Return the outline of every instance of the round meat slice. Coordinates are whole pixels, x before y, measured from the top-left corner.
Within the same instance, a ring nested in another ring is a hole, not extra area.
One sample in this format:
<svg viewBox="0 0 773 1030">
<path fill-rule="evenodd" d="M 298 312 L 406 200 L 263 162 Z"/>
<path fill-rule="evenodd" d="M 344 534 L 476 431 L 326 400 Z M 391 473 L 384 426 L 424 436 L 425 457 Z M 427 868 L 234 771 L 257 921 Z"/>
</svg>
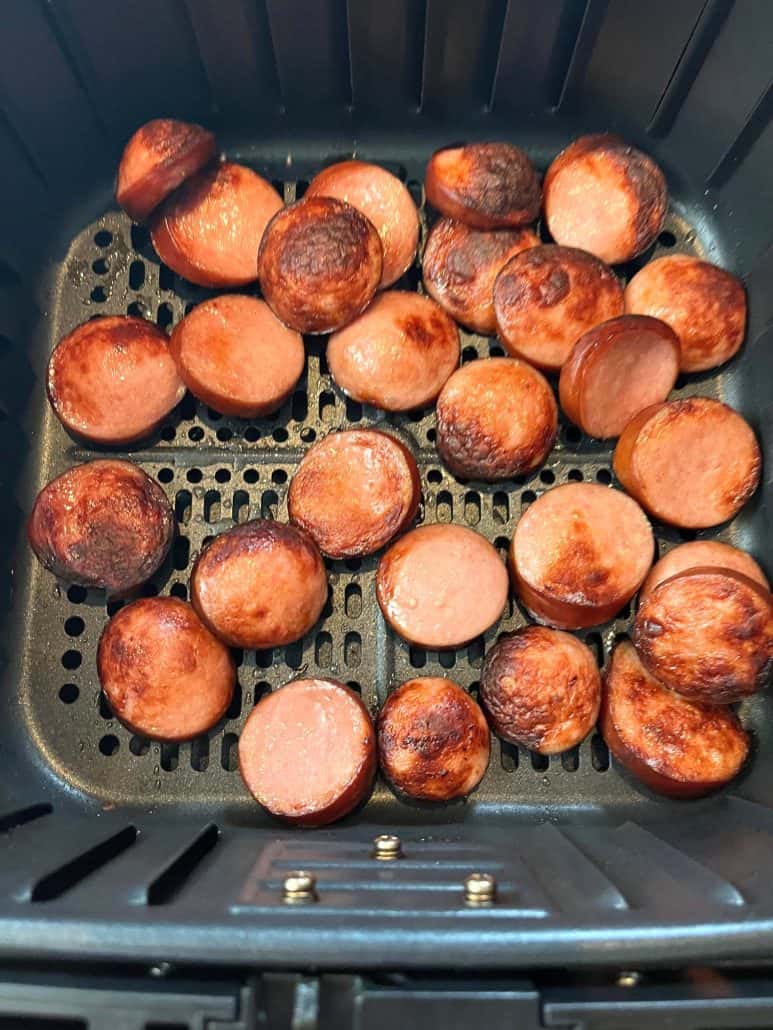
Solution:
<svg viewBox="0 0 773 1030">
<path fill-rule="evenodd" d="M 155 119 L 141 126 L 130 138 L 124 150 L 118 170 L 116 189 L 116 201 L 134 221 L 144 222 L 155 208 L 185 180 L 205 166 L 215 156 L 216 144 L 214 135 L 198 125 L 170 119 Z"/>
<path fill-rule="evenodd" d="M 458 369 L 445 384 L 437 402 L 437 450 L 446 467 L 457 477 L 490 481 L 503 480 L 530 472 L 541 465 L 552 448 L 557 432 L 557 408 L 552 390 L 542 374 L 526 363 L 512 358 L 490 358 L 469 362 Z"/>
<path fill-rule="evenodd" d="M 628 261 L 647 250 L 655 241 L 662 228 L 668 204 L 667 186 L 662 171 L 652 159 L 612 134 L 594 134 L 581 137 L 558 155 L 547 170 L 544 183 L 544 211 L 549 231 L 556 242 L 564 246 L 581 248 L 610 264 Z"/>
<path fill-rule="evenodd" d="M 73 467 L 46 485 L 38 495 L 28 522 L 28 538 L 33 551 L 46 569 L 67 582 L 106 590 L 109 596 L 121 596 L 147 581 L 164 561 L 174 537 L 175 521 L 171 506 L 162 488 L 133 463 L 115 460 L 98 460 Z"/>
<path fill-rule="evenodd" d="M 676 381 L 679 370 L 679 340 L 668 325 L 657 319 L 643 316 L 623 315 L 592 328 L 579 339 L 561 370 L 559 389 L 560 403 L 566 415 L 588 435 L 604 439 L 619 436 L 632 417 L 648 406 L 665 401 Z"/>
<path fill-rule="evenodd" d="M 441 218 L 430 231 L 425 246 L 422 264 L 424 284 L 429 294 L 456 320 L 476 332 L 492 336 L 496 331 L 493 297 L 495 279 L 507 262 L 519 252 L 540 244 L 539 237 L 530 229 L 497 230 L 491 231 L 477 230 L 449 218 Z"/>
<path fill-rule="evenodd" d="M 385 619 L 394 631 L 411 644 L 433 649 L 452 649 L 461 647 L 486 631 L 500 618 L 508 596 L 507 572 L 495 548 L 484 538 L 470 529 L 450 524 L 434 524 L 420 527 L 408 533 L 393 545 L 380 560 L 376 578 L 376 596 Z"/>
<path fill-rule="evenodd" d="M 140 599 L 122 608 L 107 624 L 99 641 L 97 662 L 100 684 L 117 718 L 135 733 L 157 740 L 178 741 L 191 739 L 211 729 L 225 714 L 231 701 L 236 680 L 235 666 L 229 651 L 206 627 L 188 604 L 174 597 Z"/>
<path fill-rule="evenodd" d="M 304 369 L 305 353 L 302 337 L 279 322 L 265 302 L 245 295 L 227 295 L 213 298 L 198 305 L 175 327 L 170 340 L 170 348 L 180 375 L 191 392 L 211 408 L 225 415 L 247 418 L 262 417 L 275 411 L 290 397 Z"/>
<path fill-rule="evenodd" d="M 302 826 L 322 826 L 344 817 L 366 798 L 371 788 L 377 765 L 375 730 L 367 709 L 355 692 L 335 680 L 308 679 L 294 681 L 263 697 L 247 718 L 239 740 L 239 769 L 246 787 L 259 803 L 274 816 Z"/>
<path fill-rule="evenodd" d="M 517 525 L 510 551 L 511 564 L 517 592 L 522 602 L 536 620 L 560 629 L 579 629 L 607 622 L 622 609 L 640 587 L 653 561 L 654 539 L 651 527 L 639 506 L 622 492 L 596 484 L 571 483 L 553 488 L 531 504 Z"/>
<path fill-rule="evenodd" d="M 344 393 L 356 400 L 389 411 L 408 411 L 426 406 L 433 402 L 460 360 L 460 341 L 457 326 L 440 307 L 428 298 L 406 291 L 389 291 L 378 297 L 365 314 L 344 329 L 331 336 L 327 346 L 327 361 L 332 377 Z"/>
<path fill-rule="evenodd" d="M 613 271 L 585 251 L 550 245 L 540 245 L 523 251 L 508 262 L 497 276 L 494 289 L 494 305 L 498 334 L 508 352 L 546 370 L 556 371 L 567 361 L 577 340 L 595 326 L 623 313 L 623 290 Z"/>
<path fill-rule="evenodd" d="M 595 659 L 589 648 L 570 634 L 539 626 L 529 626 L 514 633 L 503 636 L 486 655 L 481 675 L 480 698 L 494 732 L 506 741 L 523 746 L 544 755 L 556 754 L 574 747 L 584 740 L 596 724 L 601 698 L 601 679 Z"/>
<path fill-rule="evenodd" d="M 630 641 L 622 640 L 616 646 L 605 674 L 600 725 L 603 736 L 615 759 L 646 786 L 659 793 L 676 798 L 694 798 L 722 788 L 738 774 L 749 753 L 749 739 L 734 712 L 730 708 L 692 703 L 669 691 L 643 667 Z"/>
<path fill-rule="evenodd" d="M 185 386 L 178 373 L 170 351 L 168 338 L 162 330 L 144 319 L 126 316 L 99 317 L 82 324 L 61 340 L 52 353 L 48 366 L 47 391 L 53 410 L 66 429 L 79 437 L 99 445 L 116 446 L 132 443 L 151 434 L 185 395 Z"/>
<path fill-rule="evenodd" d="M 234 163 L 223 163 L 190 177 L 158 210 L 151 226 L 151 236 L 154 248 L 161 260 L 180 276 L 198 285 L 215 288 L 232 287 L 254 282 L 258 277 L 257 252 L 266 227 L 272 218 L 283 206 L 282 199 L 272 185 L 250 169 Z"/>
<path fill-rule="evenodd" d="M 773 597 L 764 587 L 740 573 L 722 568 L 699 567 L 684 571 L 662 582 L 649 593 L 639 608 L 634 623 L 633 640 L 642 661 L 649 671 L 668 687 L 692 701 L 714 704 L 737 702 L 766 687 L 773 665 Z"/>
<path fill-rule="evenodd" d="M 731 570 L 742 574 L 769 590 L 769 583 L 761 567 L 751 556 L 742 550 L 721 542 L 712 540 L 696 540 L 677 546 L 671 550 L 655 564 L 640 591 L 639 598 L 640 605 L 652 590 L 662 582 L 681 572 L 698 567 L 710 567 Z"/>
<path fill-rule="evenodd" d="M 313 196 L 301 200 L 280 212 L 271 222 L 264 235 L 258 255 L 258 272 L 263 295 L 279 319 L 291 328 L 303 333 L 315 334 L 330 332 L 348 324 L 368 306 L 381 282 L 383 263 L 383 248 L 375 227 L 356 207 L 331 197 Z"/>
<path fill-rule="evenodd" d="M 747 305 L 744 286 L 738 278 L 717 266 L 690 256 L 675 254 L 648 263 L 631 280 L 625 290 L 625 311 L 656 317 L 670 325 L 680 339 L 681 351 L 680 369 L 685 372 L 696 372 L 711 369 L 723 364 L 736 354 L 741 347 L 746 331 Z"/>
<path fill-rule="evenodd" d="M 757 490 L 761 472 L 761 454 L 754 432 L 742 416 L 723 403 L 706 397 L 692 397 L 646 408 L 632 419 L 619 438 L 614 454 L 614 471 L 625 489 L 653 516 L 678 527 L 698 529 L 717 525 L 733 517 Z"/>
<path fill-rule="evenodd" d="M 351 430 L 332 433 L 309 449 L 297 469 L 288 491 L 288 511 L 290 519 L 310 535 L 324 554 L 332 558 L 358 557 L 374 553 L 407 527 L 416 515 L 421 495 L 420 477 L 413 455 L 403 444 L 388 434 L 374 430 Z"/>
<path fill-rule="evenodd" d="M 329 196 L 348 203 L 361 212 L 375 227 L 381 240 L 383 251 L 383 264 L 380 284 L 381 288 L 389 287 L 406 272 L 415 258 L 419 237 L 419 219 L 417 209 L 405 185 L 395 176 L 380 166 L 356 160 L 348 160 L 333 165 L 316 174 L 304 196 Z"/>
<path fill-rule="evenodd" d="M 487 230 L 496 228 L 519 227 L 537 219 L 541 203 L 541 188 L 535 168 L 525 153 L 510 143 L 476 143 L 440 150 L 431 157 L 425 172 L 425 191 L 428 202 L 441 213 L 476 228 Z"/>
<path fill-rule="evenodd" d="M 389 694 L 378 718 L 378 750 L 381 770 L 397 791 L 410 798 L 427 801 L 446 802 L 465 796 L 475 789 L 486 772 L 490 755 L 490 735 L 486 720 L 478 704 L 457 683 L 441 678 L 417 678 L 404 683 Z"/>
<path fill-rule="evenodd" d="M 323 562 L 315 543 L 302 529 L 270 520 L 255 520 L 238 525 L 215 538 L 201 553 L 195 563 L 190 580 L 191 600 L 197 612 L 212 631 L 228 645 L 247 649 L 266 649 L 288 644 L 303 637 L 319 619 L 327 597 L 327 580 Z"/>
</svg>

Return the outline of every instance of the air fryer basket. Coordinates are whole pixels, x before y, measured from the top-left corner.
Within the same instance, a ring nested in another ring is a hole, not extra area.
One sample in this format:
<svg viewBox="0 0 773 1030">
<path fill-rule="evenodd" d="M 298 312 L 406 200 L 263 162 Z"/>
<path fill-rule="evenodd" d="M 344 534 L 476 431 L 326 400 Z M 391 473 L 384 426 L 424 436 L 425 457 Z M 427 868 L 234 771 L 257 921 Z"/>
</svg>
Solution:
<svg viewBox="0 0 773 1030">
<path fill-rule="evenodd" d="M 769 73 L 773 13 L 763 4 L 652 0 L 648 3 L 427 0 L 314 0 L 138 0 L 120 7 L 81 0 L 13 4 L 0 38 L 0 386 L 3 495 L 3 686 L 0 704 L 0 956 L 83 956 L 329 967 L 588 965 L 760 958 L 773 942 L 773 745 L 769 696 L 744 703 L 741 716 L 754 734 L 755 755 L 747 773 L 724 795 L 686 804 L 655 798 L 616 770 L 598 734 L 570 753 L 548 759 L 494 740 L 487 778 L 468 802 L 439 807 L 399 802 L 381 782 L 367 806 L 325 832 L 294 831 L 271 822 L 247 796 L 236 770 L 236 747 L 242 723 L 262 694 L 301 674 L 334 676 L 356 688 L 374 713 L 392 687 L 413 675 L 446 675 L 475 692 L 485 646 L 525 620 L 514 602 L 498 627 L 463 650 L 445 655 L 408 647 L 385 629 L 373 595 L 376 559 L 328 562 L 331 594 L 321 622 L 303 641 L 285 648 L 239 655 L 239 688 L 222 725 L 189 745 L 156 745 L 131 734 L 112 718 L 95 677 L 95 645 L 112 607 L 96 592 L 58 585 L 30 556 L 22 530 L 35 493 L 52 476 L 96 454 L 69 439 L 48 410 L 42 376 L 57 338 L 91 315 L 134 313 L 168 328 L 211 292 L 186 283 L 158 262 L 145 232 L 116 210 L 110 191 L 123 140 L 142 120 L 163 114 L 194 118 L 218 129 L 224 150 L 272 179 L 290 203 L 319 168 L 346 154 L 380 162 L 402 177 L 419 203 L 425 162 L 436 146 L 464 138 L 507 138 L 526 148 L 540 167 L 580 132 L 613 128 L 657 157 L 667 173 L 673 201 L 654 254 L 682 251 L 702 255 L 744 276 L 751 306 L 747 345 L 721 374 L 680 378 L 676 394 L 709 393 L 737 407 L 755 426 L 768 459 L 773 423 L 769 384 L 773 368 Z M 344 425 L 384 425 L 412 446 L 422 473 L 421 521 L 470 524 L 504 552 L 521 513 L 541 492 L 567 480 L 612 483 L 610 447 L 586 439 L 565 422 L 545 467 L 531 477 L 494 485 L 458 481 L 444 470 L 434 449 L 434 412 L 394 417 L 345 399 L 329 379 L 323 337 L 309 337 L 307 371 L 290 401 L 273 418 L 248 422 L 219 416 L 188 396 L 151 441 L 127 453 L 163 485 L 175 507 L 181 529 L 172 554 L 147 590 L 185 598 L 191 562 L 207 538 L 253 516 L 286 518 L 286 486 L 309 443 Z M 772 573 L 768 476 L 761 492 L 731 526 L 707 533 L 751 550 Z M 464 908 L 461 883 L 472 870 L 496 875 L 500 901 L 489 910 Z M 299 866 L 317 876 L 319 901 L 300 908 L 282 903 L 281 880 Z M 583 634 L 602 662 L 631 619 L 626 610 L 611 624 Z M 391 864 L 371 859 L 371 838 L 384 830 L 401 835 L 405 858 Z M 501 352 L 496 340 L 462 332 L 463 361 Z M 660 553 L 690 535 L 656 525 Z M 398 287 L 421 289 L 418 261 Z"/>
</svg>

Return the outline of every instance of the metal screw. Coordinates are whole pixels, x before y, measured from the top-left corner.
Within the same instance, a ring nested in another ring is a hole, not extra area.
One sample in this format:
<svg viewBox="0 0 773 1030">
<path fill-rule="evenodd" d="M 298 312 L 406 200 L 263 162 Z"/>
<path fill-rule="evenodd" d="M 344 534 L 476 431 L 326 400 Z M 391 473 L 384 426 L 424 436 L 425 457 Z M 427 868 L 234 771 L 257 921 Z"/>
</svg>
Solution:
<svg viewBox="0 0 773 1030">
<path fill-rule="evenodd" d="M 472 906 L 491 906 L 496 898 L 497 887 L 495 878 L 489 874 L 475 872 L 467 876 L 464 882 L 464 896 L 466 904 Z"/>
<path fill-rule="evenodd" d="M 372 853 L 372 857 L 377 860 L 384 861 L 392 861 L 402 857 L 402 843 L 398 836 L 391 834 L 383 834 L 376 837 L 373 842 L 374 848 Z"/>
<path fill-rule="evenodd" d="M 637 987 L 641 980 L 641 974 L 637 971 L 628 970 L 619 972 L 616 983 L 618 987 L 629 988 Z"/>
<path fill-rule="evenodd" d="M 293 871 L 286 876 L 283 883 L 283 900 L 290 904 L 306 903 L 317 900 L 316 887 L 316 878 L 311 874 L 304 871 Z"/>
</svg>

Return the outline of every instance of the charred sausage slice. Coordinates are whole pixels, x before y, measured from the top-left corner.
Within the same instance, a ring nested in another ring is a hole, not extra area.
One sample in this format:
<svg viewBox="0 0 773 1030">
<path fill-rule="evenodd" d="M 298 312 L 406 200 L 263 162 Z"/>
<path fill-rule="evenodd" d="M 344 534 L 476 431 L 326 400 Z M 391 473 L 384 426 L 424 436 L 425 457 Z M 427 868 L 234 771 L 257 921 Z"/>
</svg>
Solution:
<svg viewBox="0 0 773 1030">
<path fill-rule="evenodd" d="M 641 604 L 650 592 L 662 582 L 681 572 L 694 568 L 701 567 L 725 568 L 742 574 L 769 590 L 769 583 L 762 569 L 752 556 L 737 548 L 721 542 L 712 540 L 696 540 L 677 546 L 671 550 L 655 564 L 640 591 L 639 600 Z"/>
</svg>

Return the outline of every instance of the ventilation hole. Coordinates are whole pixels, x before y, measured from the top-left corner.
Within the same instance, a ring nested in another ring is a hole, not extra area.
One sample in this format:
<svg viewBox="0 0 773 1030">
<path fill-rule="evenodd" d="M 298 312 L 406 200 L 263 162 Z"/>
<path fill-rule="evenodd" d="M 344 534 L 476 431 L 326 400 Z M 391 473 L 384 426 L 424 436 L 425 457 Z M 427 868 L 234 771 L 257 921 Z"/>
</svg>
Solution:
<svg viewBox="0 0 773 1030">
<path fill-rule="evenodd" d="M 215 535 L 209 534 L 203 538 L 201 546 L 202 551 L 207 548 L 210 544 L 215 538 Z"/>
<path fill-rule="evenodd" d="M 107 734 L 101 738 L 98 745 L 100 753 L 104 756 L 108 757 L 112 756 L 118 752 L 120 745 L 118 737 L 112 734 Z"/>
<path fill-rule="evenodd" d="M 409 659 L 410 663 L 413 668 L 422 668 L 426 665 L 427 659 L 427 654 L 425 650 L 417 647 L 411 646 L 409 649 Z"/>
<path fill-rule="evenodd" d="M 332 661 L 332 638 L 330 633 L 322 631 L 318 634 L 315 641 L 315 661 L 317 665 L 322 668 L 330 668 Z"/>
<path fill-rule="evenodd" d="M 499 536 L 494 539 L 493 544 L 495 548 L 503 559 L 507 559 L 510 543 L 509 539 L 503 536 Z"/>
<path fill-rule="evenodd" d="M 105 288 L 102 286 L 96 286 L 91 290 L 90 297 L 91 301 L 97 303 L 104 303 L 107 299 L 107 294 Z"/>
<path fill-rule="evenodd" d="M 148 229 L 144 226 L 136 224 L 131 224 L 130 235 L 131 245 L 134 250 L 138 251 L 147 246 L 150 241 L 150 237 Z"/>
<path fill-rule="evenodd" d="M 470 361 L 474 360 L 478 358 L 478 354 L 476 349 L 472 346 L 468 346 L 463 349 L 462 354 L 462 363 L 466 363 Z"/>
<path fill-rule="evenodd" d="M 256 651 L 256 665 L 261 668 L 270 668 L 273 663 L 273 649 L 262 650 Z"/>
<path fill-rule="evenodd" d="M 442 474 L 439 470 L 435 469 L 430 469 L 427 475 L 427 479 L 429 483 L 434 484 L 438 484 L 442 482 Z"/>
<path fill-rule="evenodd" d="M 583 474 L 581 470 L 576 468 L 573 468 L 569 470 L 567 477 L 569 481 L 575 482 L 579 482 L 583 480 Z"/>
<path fill-rule="evenodd" d="M 261 435 L 259 429 L 254 426 L 249 426 L 245 428 L 243 436 L 246 442 L 253 443 L 258 441 Z"/>
<path fill-rule="evenodd" d="M 344 661 L 346 666 L 354 668 L 358 667 L 361 663 L 362 657 L 362 641 L 359 633 L 355 632 L 350 632 L 346 634 L 344 645 Z"/>
<path fill-rule="evenodd" d="M 271 478 L 273 483 L 280 484 L 284 484 L 287 480 L 287 474 L 284 470 L 278 469 L 272 472 Z"/>
<path fill-rule="evenodd" d="M 139 757 L 146 755 L 150 748 L 150 743 L 147 739 L 137 735 L 133 735 L 130 739 L 129 745 L 129 749 L 132 755 Z"/>
<path fill-rule="evenodd" d="M 170 468 L 163 468 L 159 470 L 157 476 L 158 480 L 162 483 L 167 483 L 171 482 L 174 476 L 173 470 Z"/>
<path fill-rule="evenodd" d="M 170 442 L 174 440 L 176 436 L 176 428 L 171 425 L 167 425 L 160 431 L 161 439 L 167 442 Z"/>
<path fill-rule="evenodd" d="M 491 357 L 503 357 L 505 353 L 504 349 L 498 344 L 494 343 L 489 346 L 489 353 Z"/>
<path fill-rule="evenodd" d="M 113 242 L 113 234 L 107 230 L 99 230 L 94 237 L 94 243 L 101 248 L 106 248 Z"/>
<path fill-rule="evenodd" d="M 232 698 L 226 713 L 226 717 L 230 720 L 234 720 L 240 717 L 242 709 L 242 686 L 237 682 L 234 687 Z"/>
<path fill-rule="evenodd" d="M 332 587 L 328 587 L 328 594 L 320 617 L 323 619 L 329 618 L 333 613 L 333 594 Z"/>
<path fill-rule="evenodd" d="M 243 474 L 244 481 L 249 484 L 254 484 L 258 482 L 259 478 L 259 472 L 255 469 L 251 468 L 245 470 Z"/>
<path fill-rule="evenodd" d="M 107 273 L 108 269 L 108 265 L 107 261 L 103 258 L 99 258 L 92 263 L 92 269 L 95 274 L 99 275 L 103 275 Z"/>
<path fill-rule="evenodd" d="M 202 478 L 202 473 L 201 469 L 195 467 L 188 470 L 186 476 L 187 481 L 194 484 L 201 482 Z"/>
<path fill-rule="evenodd" d="M 225 443 L 231 440 L 233 436 L 233 432 L 228 426 L 222 426 L 217 429 L 216 434 L 218 441 Z"/>
<path fill-rule="evenodd" d="M 573 444 L 579 443 L 582 438 L 582 433 L 580 429 L 573 425 L 568 425 L 564 431 L 564 437 L 567 442 Z"/>
<path fill-rule="evenodd" d="M 363 694 L 362 693 L 362 686 L 358 681 L 350 680 L 346 684 L 349 688 L 359 695 Z"/>
<path fill-rule="evenodd" d="M 677 378 L 675 384 L 674 389 L 679 390 L 683 389 L 687 386 L 688 382 L 688 377 L 684 374 L 680 374 Z"/>
<path fill-rule="evenodd" d="M 620 620 L 625 621 L 629 619 L 631 615 L 631 604 L 629 601 L 618 613 L 616 618 Z"/>
<path fill-rule="evenodd" d="M 159 289 L 169 291 L 173 290 L 175 280 L 174 273 L 166 264 L 161 264 L 159 268 Z M 186 306 L 186 314 L 195 306 L 195 304 Z"/>
<path fill-rule="evenodd" d="M 236 734 L 232 733 L 226 733 L 223 737 L 221 747 L 221 766 L 225 771 L 234 772 L 238 766 L 238 738 Z"/>
<path fill-rule="evenodd" d="M 61 660 L 61 664 L 65 669 L 72 670 L 79 668 L 82 662 L 82 656 L 80 652 L 71 648 L 63 654 Z"/>
<path fill-rule="evenodd" d="M 480 681 L 473 681 L 468 688 L 468 692 L 472 698 L 477 701 L 479 700 L 480 686 Z"/>
<path fill-rule="evenodd" d="M 213 824 L 207 827 L 185 851 L 166 868 L 149 886 L 147 892 L 147 905 L 154 906 L 168 904 L 177 896 L 196 869 L 217 844 L 219 839 L 219 828 Z"/>
<path fill-rule="evenodd" d="M 234 648 L 232 651 L 232 655 L 236 666 L 241 667 L 244 663 L 244 650 L 240 648 L 238 649 Z"/>
<path fill-rule="evenodd" d="M 530 754 L 531 763 L 532 767 L 535 771 L 542 772 L 546 771 L 549 767 L 549 757 L 533 751 Z"/>
<path fill-rule="evenodd" d="M 456 663 L 456 654 L 452 651 L 445 651 L 439 653 L 438 660 L 442 668 L 446 669 L 450 669 L 454 667 Z"/>
<path fill-rule="evenodd" d="M 162 329 L 165 330 L 171 326 L 174 320 L 172 306 L 165 302 L 160 304 L 157 311 L 156 320 L 157 325 Z"/>
<path fill-rule="evenodd" d="M 282 443 L 288 441 L 288 434 L 286 429 L 280 427 L 273 430 L 272 435 L 275 442 Z"/>
<path fill-rule="evenodd" d="M 464 506 L 464 518 L 468 525 L 474 526 L 480 522 L 481 514 L 481 506 L 480 497 L 476 492 L 470 491 L 465 495 Z"/>
<path fill-rule="evenodd" d="M 200 442 L 204 437 L 204 430 L 198 426 L 193 426 L 188 432 L 188 438 L 193 442 Z"/>
<path fill-rule="evenodd" d="M 300 668 L 303 660 L 303 645 L 302 641 L 297 641 L 285 647 L 285 662 L 290 668 L 296 670 Z"/>
<path fill-rule="evenodd" d="M 69 601 L 74 604 L 81 604 L 86 600 L 87 594 L 86 588 L 78 585 L 71 585 L 67 590 L 67 596 Z"/>
<path fill-rule="evenodd" d="M 176 743 L 162 743 L 160 751 L 160 764 L 162 769 L 166 772 L 172 772 L 177 769 L 179 762 L 179 745 Z"/>
<path fill-rule="evenodd" d="M 137 829 L 133 826 L 128 826 L 99 844 L 84 852 L 41 879 L 36 883 L 31 893 L 31 902 L 44 902 L 56 899 L 128 849 L 137 839 Z"/>
<path fill-rule="evenodd" d="M 305 443 L 309 443 L 313 442 L 316 438 L 316 433 L 314 429 L 310 427 L 304 427 L 300 432 L 300 437 L 301 441 Z"/>
<path fill-rule="evenodd" d="M 192 769 L 197 772 L 202 772 L 206 771 L 209 765 L 209 741 L 207 737 L 200 737 L 191 742 L 190 761 Z"/>
<path fill-rule="evenodd" d="M 599 734 L 594 734 L 591 743 L 591 760 L 594 770 L 604 772 L 608 770 L 610 762 L 608 749 L 606 743 Z"/>
<path fill-rule="evenodd" d="M 197 407 L 197 402 L 195 397 L 191 394 L 186 394 L 180 404 L 179 407 L 180 414 L 183 419 L 188 420 L 192 419 L 196 415 Z"/>
<path fill-rule="evenodd" d="M 305 421 L 308 413 L 308 402 L 306 393 L 303 391 L 296 391 L 293 395 L 291 405 L 291 416 L 294 421 L 301 422 Z"/>
<path fill-rule="evenodd" d="M 151 314 L 149 309 L 143 301 L 140 300 L 134 301 L 127 305 L 126 311 L 128 315 L 139 318 L 149 319 Z"/>
<path fill-rule="evenodd" d="M 436 504 L 436 520 L 440 523 L 451 523 L 453 516 L 453 502 L 450 492 L 445 490 L 438 493 Z"/>
<path fill-rule="evenodd" d="M 481 636 L 472 641 L 468 646 L 468 661 L 471 667 L 476 668 L 481 667 L 485 649 L 485 639 Z"/>
<path fill-rule="evenodd" d="M 493 518 L 495 523 L 502 525 L 506 524 L 509 520 L 510 516 L 509 499 L 507 494 L 503 492 L 496 492 L 493 497 Z"/>
<path fill-rule="evenodd" d="M 359 584 L 348 584 L 345 590 L 344 599 L 344 608 L 347 618 L 352 619 L 359 618 L 362 612 L 362 591 Z"/>
<path fill-rule="evenodd" d="M 549 485 L 555 483 L 555 475 L 553 471 L 549 469 L 543 469 L 540 473 L 540 480 L 545 484 Z"/>
<path fill-rule="evenodd" d="M 209 523 L 219 521 L 221 517 L 221 496 L 218 490 L 208 490 L 205 494 L 203 511 L 205 521 Z"/>
<path fill-rule="evenodd" d="M 49 814 L 53 811 L 53 806 L 49 803 L 38 803 L 17 810 L 0 817 L 0 833 L 7 833 L 16 828 Z"/>
<path fill-rule="evenodd" d="M 123 600 L 114 600 L 106 603 L 106 614 L 111 618 L 119 611 L 123 608 L 126 602 Z"/>
<path fill-rule="evenodd" d="M 176 570 L 181 571 L 187 568 L 190 558 L 190 542 L 188 538 L 179 534 L 174 540 L 172 552 L 173 556 L 173 565 Z"/>
<path fill-rule="evenodd" d="M 363 416 L 363 407 L 362 403 L 347 396 L 345 406 L 347 419 L 351 422 L 358 422 L 362 420 Z"/>
<path fill-rule="evenodd" d="M 603 666 L 604 656 L 603 643 L 600 633 L 593 632 L 586 635 L 585 640 L 586 645 L 590 648 L 593 653 L 597 663 L 599 666 Z"/>
<path fill-rule="evenodd" d="M 346 558 L 344 563 L 346 567 L 349 571 L 356 572 L 360 570 L 362 566 L 362 559 L 355 557 L 350 558 Z"/>
<path fill-rule="evenodd" d="M 83 619 L 77 616 L 74 616 L 67 619 L 64 625 L 64 628 L 67 635 L 73 637 L 78 637 L 84 632 L 85 626 Z"/>
<path fill-rule="evenodd" d="M 129 269 L 129 286 L 133 291 L 137 291 L 144 285 L 145 279 L 145 263 L 139 260 L 133 260 Z"/>
<path fill-rule="evenodd" d="M 694 541 L 697 537 L 697 531 L 693 529 L 678 529 L 677 532 L 680 539 L 687 542 Z"/>
<path fill-rule="evenodd" d="M 519 761 L 519 753 L 516 746 L 504 741 L 500 741 L 500 760 L 502 769 L 506 772 L 513 772 L 518 769 Z"/>
<path fill-rule="evenodd" d="M 215 480 L 220 484 L 229 482 L 231 478 L 231 471 L 225 468 L 221 468 L 216 471 L 215 476 Z"/>
<path fill-rule="evenodd" d="M 62 702 L 66 704 L 71 704 L 78 700 L 79 694 L 79 689 L 76 684 L 66 683 L 59 689 L 59 697 Z"/>
<path fill-rule="evenodd" d="M 107 721 L 113 720 L 113 713 L 111 707 L 107 698 L 103 691 L 100 691 L 97 697 L 97 706 L 98 712 L 101 718 Z"/>
<path fill-rule="evenodd" d="M 190 521 L 192 506 L 192 496 L 189 490 L 181 490 L 176 493 L 175 500 L 175 515 L 178 523 L 186 524 Z"/>
<path fill-rule="evenodd" d="M 612 481 L 612 477 L 610 472 L 606 469 L 602 468 L 596 472 L 596 479 L 600 484 L 605 485 L 609 485 Z"/>
<path fill-rule="evenodd" d="M 526 507 L 532 503 L 538 498 L 535 492 L 530 490 L 526 490 L 521 496 L 522 509 Z"/>
<path fill-rule="evenodd" d="M 577 746 L 561 754 L 561 764 L 563 769 L 568 772 L 576 772 L 579 766 L 579 749 Z"/>
<path fill-rule="evenodd" d="M 278 496 L 276 492 L 272 490 L 268 490 L 263 492 L 261 499 L 261 517 L 265 519 L 275 519 L 277 514 L 278 504 Z"/>
<path fill-rule="evenodd" d="M 677 242 L 676 236 L 671 232 L 666 230 L 660 233 L 658 237 L 658 242 L 662 247 L 671 248 L 675 246 Z"/>
</svg>

